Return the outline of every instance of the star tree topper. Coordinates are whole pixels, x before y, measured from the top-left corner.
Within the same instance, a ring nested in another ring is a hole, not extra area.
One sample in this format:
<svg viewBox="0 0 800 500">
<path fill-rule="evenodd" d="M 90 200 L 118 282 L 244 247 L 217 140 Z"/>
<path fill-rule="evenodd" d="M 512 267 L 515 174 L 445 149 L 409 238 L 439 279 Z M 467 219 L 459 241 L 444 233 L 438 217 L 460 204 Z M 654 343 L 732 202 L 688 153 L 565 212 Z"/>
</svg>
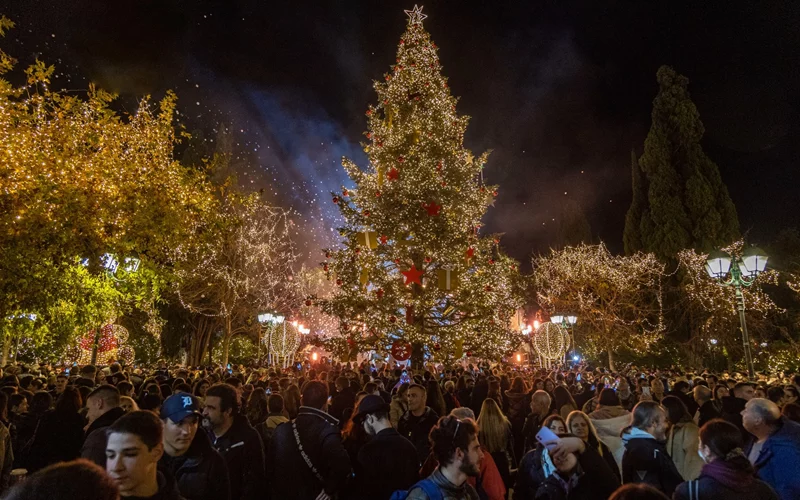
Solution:
<svg viewBox="0 0 800 500">
<path fill-rule="evenodd" d="M 428 16 L 422 13 L 423 6 L 417 6 L 415 3 L 413 10 L 404 10 L 405 14 L 409 17 L 409 24 L 422 24 L 422 21 L 428 17 Z"/>
</svg>

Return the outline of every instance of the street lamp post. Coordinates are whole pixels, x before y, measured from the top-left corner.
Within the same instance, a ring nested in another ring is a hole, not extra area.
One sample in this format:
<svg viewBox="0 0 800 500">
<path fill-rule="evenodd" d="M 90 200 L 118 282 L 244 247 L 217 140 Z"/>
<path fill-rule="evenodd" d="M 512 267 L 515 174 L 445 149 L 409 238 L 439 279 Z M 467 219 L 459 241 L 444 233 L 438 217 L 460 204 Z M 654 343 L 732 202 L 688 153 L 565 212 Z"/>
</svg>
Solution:
<svg viewBox="0 0 800 500">
<path fill-rule="evenodd" d="M 710 277 L 716 279 L 721 286 L 734 286 L 739 319 L 742 332 L 742 339 L 745 359 L 750 379 L 754 377 L 755 373 L 745 315 L 745 308 L 743 292 L 743 287 L 749 287 L 754 283 L 758 275 L 765 270 L 768 258 L 764 251 L 756 247 L 750 247 L 744 251 L 741 258 L 736 257 L 720 250 L 715 251 L 708 255 L 706 266 L 706 270 Z M 728 273 L 731 277 L 726 280 Z"/>
<path fill-rule="evenodd" d="M 262 326 L 266 323 L 270 323 L 273 327 L 279 324 L 283 324 L 284 334 L 285 338 L 285 317 L 281 315 L 274 315 L 270 313 L 262 313 L 258 315 L 258 321 Z M 268 350 L 267 355 L 268 365 L 271 364 L 271 341 L 272 337 L 271 334 L 268 338 Z M 258 347 L 259 348 L 258 355 L 260 360 L 260 352 L 261 338 L 259 338 Z"/>
<path fill-rule="evenodd" d="M 570 341 L 572 348 L 572 357 L 573 361 L 576 352 L 576 348 L 574 338 L 574 326 L 577 322 L 577 315 L 554 315 L 550 317 L 552 323 L 559 324 L 569 332 L 570 336 Z"/>
</svg>

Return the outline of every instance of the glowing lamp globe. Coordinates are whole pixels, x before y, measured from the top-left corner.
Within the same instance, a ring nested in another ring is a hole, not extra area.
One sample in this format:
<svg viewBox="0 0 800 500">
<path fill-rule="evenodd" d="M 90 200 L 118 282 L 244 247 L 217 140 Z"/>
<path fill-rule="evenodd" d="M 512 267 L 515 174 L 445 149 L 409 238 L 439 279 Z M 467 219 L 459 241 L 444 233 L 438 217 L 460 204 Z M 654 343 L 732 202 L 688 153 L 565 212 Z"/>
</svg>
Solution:
<svg viewBox="0 0 800 500">
<path fill-rule="evenodd" d="M 559 324 L 551 322 L 547 322 L 542 324 L 538 331 L 532 340 L 533 346 L 537 353 L 543 358 L 549 360 L 556 360 L 562 358 L 566 352 L 569 345 L 569 337 L 565 328 Z"/>
<path fill-rule="evenodd" d="M 706 270 L 710 277 L 720 279 L 725 277 L 729 272 L 731 265 L 731 256 L 727 253 L 721 250 L 717 250 L 710 253 L 707 259 Z"/>
<path fill-rule="evenodd" d="M 740 269 L 743 275 L 749 277 L 755 277 L 766 269 L 768 257 L 764 251 L 758 247 L 752 246 L 744 251 L 742 258 L 742 265 Z"/>
</svg>

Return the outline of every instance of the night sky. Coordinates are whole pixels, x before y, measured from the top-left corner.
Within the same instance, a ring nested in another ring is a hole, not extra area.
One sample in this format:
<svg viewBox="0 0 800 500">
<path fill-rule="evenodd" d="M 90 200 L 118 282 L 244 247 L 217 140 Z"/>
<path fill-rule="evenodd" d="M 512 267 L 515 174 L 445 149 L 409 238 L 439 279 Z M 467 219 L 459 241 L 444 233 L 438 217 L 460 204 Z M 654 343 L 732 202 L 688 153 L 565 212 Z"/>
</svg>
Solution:
<svg viewBox="0 0 800 500">
<path fill-rule="evenodd" d="M 690 79 L 690 90 L 706 127 L 705 152 L 716 162 L 736 204 L 743 231 L 753 243 L 767 244 L 779 229 L 800 225 L 800 203 L 796 194 L 800 175 L 800 1 L 677 1 L 529 0 L 512 3 L 442 0 L 425 3 L 426 27 L 437 44 L 453 94 L 461 97 L 459 111 L 472 117 L 465 144 L 475 152 L 494 149 L 485 173 L 488 182 L 501 185 L 497 205 L 486 215 L 487 231 L 504 232 L 503 246 L 527 267 L 530 254 L 544 251 L 555 242 L 557 220 L 565 199 L 577 200 L 588 216 L 595 240 L 603 239 L 612 250 L 621 251 L 624 217 L 630 202 L 630 149 L 640 155 L 650 123 L 651 104 L 657 90 L 655 74 L 661 64 L 670 64 Z M 333 240 L 337 213 L 328 193 L 349 183 L 339 162 L 344 154 L 366 165 L 359 143 L 366 128 L 365 109 L 376 98 L 370 83 L 389 71 L 412 1 L 340 1 L 55 1 L 13 0 L 0 9 L 18 25 L 0 44 L 23 65 L 38 57 L 56 66 L 59 76 L 53 87 L 82 92 L 91 81 L 122 96 L 117 106 L 132 113 L 141 96 L 161 97 L 168 88 L 178 92 L 181 124 L 211 141 L 222 126 L 232 131 L 239 179 L 243 186 L 264 190 L 271 199 L 295 210 L 305 252 L 313 262 L 319 260 L 318 248 Z"/>
</svg>

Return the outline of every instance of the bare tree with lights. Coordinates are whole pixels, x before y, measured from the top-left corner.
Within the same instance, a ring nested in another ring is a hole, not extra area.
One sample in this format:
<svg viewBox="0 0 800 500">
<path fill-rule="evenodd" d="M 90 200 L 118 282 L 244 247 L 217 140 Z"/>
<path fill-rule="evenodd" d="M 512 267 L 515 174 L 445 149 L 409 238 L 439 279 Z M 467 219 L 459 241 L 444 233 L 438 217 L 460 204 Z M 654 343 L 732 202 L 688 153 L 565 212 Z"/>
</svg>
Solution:
<svg viewBox="0 0 800 500">
<path fill-rule="evenodd" d="M 579 321 L 575 333 L 580 348 L 592 357 L 606 351 L 609 358 L 609 365 L 613 370 L 615 353 L 625 351 L 642 354 L 664 335 L 665 328 L 662 315 L 661 298 L 661 283 L 664 276 L 664 265 L 652 254 L 639 253 L 629 256 L 613 256 L 603 243 L 596 245 L 581 245 L 558 250 L 552 250 L 550 254 L 533 259 L 533 275 L 539 303 L 552 314 L 571 311 L 577 314 Z"/>
<path fill-rule="evenodd" d="M 181 264 L 177 272 L 180 281 L 177 290 L 181 303 L 193 312 L 210 318 L 200 325 L 207 336 L 213 333 L 213 326 L 221 327 L 223 334 L 222 364 L 227 364 L 230 342 L 235 335 L 243 333 L 256 333 L 259 327 L 255 317 L 263 310 L 284 310 L 296 304 L 297 296 L 292 277 L 292 267 L 296 258 L 294 246 L 290 237 L 290 221 L 286 211 L 269 205 L 254 195 L 242 197 L 233 192 L 222 196 L 223 211 L 220 215 L 219 229 L 209 235 L 204 244 L 189 248 L 181 257 Z M 196 339 L 207 347 L 208 338 Z M 202 355 L 202 348 L 193 347 L 192 351 Z"/>
<path fill-rule="evenodd" d="M 421 23 L 426 16 L 416 7 L 408 13 L 408 26 L 400 41 L 392 71 L 374 85 L 379 100 L 366 111 L 368 126 L 364 148 L 370 161 L 364 170 L 346 158 L 342 164 L 356 187 L 331 194 L 347 223 L 340 229 L 342 248 L 326 251 L 326 261 L 321 265 L 337 288 L 330 299 L 317 301 L 325 311 L 340 318 L 339 348 L 345 342 L 351 351 L 386 350 L 396 342 L 412 343 L 419 355 L 423 346 L 440 355 L 460 355 L 462 351 L 495 358 L 513 348 L 516 340 L 508 321 L 521 304 L 517 262 L 500 252 L 498 236 L 480 236 L 481 219 L 497 194 L 496 187 L 484 184 L 482 172 L 489 153 L 476 157 L 462 144 L 469 117 L 458 114 L 437 54 L 437 48 Z"/>
</svg>

